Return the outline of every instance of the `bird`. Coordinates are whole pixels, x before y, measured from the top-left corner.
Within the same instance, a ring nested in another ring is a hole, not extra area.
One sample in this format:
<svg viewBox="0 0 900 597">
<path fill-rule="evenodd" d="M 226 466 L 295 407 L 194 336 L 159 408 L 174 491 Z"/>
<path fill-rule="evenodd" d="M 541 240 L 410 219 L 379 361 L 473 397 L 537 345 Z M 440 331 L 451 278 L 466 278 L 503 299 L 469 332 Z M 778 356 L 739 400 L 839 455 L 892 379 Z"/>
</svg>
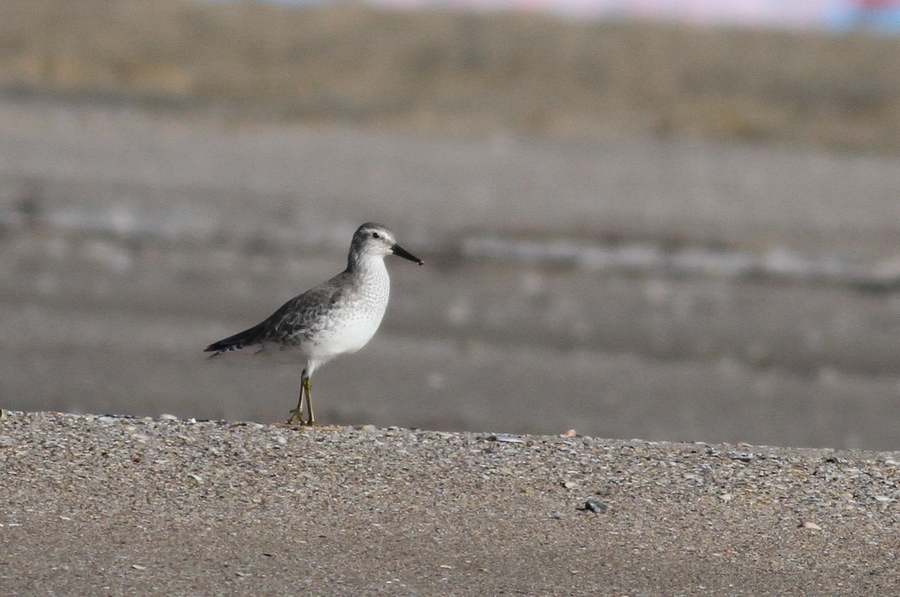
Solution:
<svg viewBox="0 0 900 597">
<path fill-rule="evenodd" d="M 394 233 L 383 225 L 369 222 L 360 226 L 352 236 L 346 267 L 341 273 L 289 300 L 265 320 L 252 327 L 206 346 L 204 351 L 213 353 L 210 358 L 251 347 L 257 348 L 257 354 L 273 356 L 279 361 L 303 364 L 298 405 L 291 413 L 287 425 L 316 426 L 311 396 L 311 377 L 318 368 L 340 355 L 354 353 L 367 344 L 379 328 L 388 304 L 390 281 L 384 258 L 389 255 L 395 255 L 421 265 L 425 263 L 397 244 Z"/>
</svg>

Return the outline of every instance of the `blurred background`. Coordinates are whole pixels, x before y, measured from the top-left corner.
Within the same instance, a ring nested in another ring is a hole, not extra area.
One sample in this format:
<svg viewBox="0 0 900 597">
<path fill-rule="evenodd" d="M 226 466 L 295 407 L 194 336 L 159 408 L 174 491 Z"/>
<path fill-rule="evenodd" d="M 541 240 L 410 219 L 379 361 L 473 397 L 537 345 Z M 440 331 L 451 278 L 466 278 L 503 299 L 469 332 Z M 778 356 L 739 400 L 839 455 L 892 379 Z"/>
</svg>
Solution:
<svg viewBox="0 0 900 597">
<path fill-rule="evenodd" d="M 296 401 L 301 369 L 232 354 L 209 362 L 201 351 L 209 343 L 255 324 L 295 294 L 341 271 L 352 232 L 365 220 L 383 221 L 426 266 L 389 258 L 394 292 L 382 330 L 364 350 L 331 363 L 315 374 L 316 412 L 322 423 L 557 434 L 572 428 L 591 436 L 900 450 L 900 37 L 895 37 L 900 7 L 889 1 L 680 0 L 283 2 L 203 2 L 195 0 L 0 0 L 0 404 L 2 408 L 283 422 Z"/>
</svg>

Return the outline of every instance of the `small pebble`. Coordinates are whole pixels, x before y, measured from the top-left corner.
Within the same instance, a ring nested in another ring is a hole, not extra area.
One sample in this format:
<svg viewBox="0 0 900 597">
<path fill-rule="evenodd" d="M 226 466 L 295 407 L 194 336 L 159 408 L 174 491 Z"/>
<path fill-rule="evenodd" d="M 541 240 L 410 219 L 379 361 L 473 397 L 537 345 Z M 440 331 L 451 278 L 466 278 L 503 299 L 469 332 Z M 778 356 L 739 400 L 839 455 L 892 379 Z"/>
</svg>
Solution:
<svg viewBox="0 0 900 597">
<path fill-rule="evenodd" d="M 582 509 L 582 510 L 602 514 L 606 512 L 608 508 L 606 504 L 595 499 L 591 498 L 586 501 Z"/>
<path fill-rule="evenodd" d="M 486 437 L 487 441 L 494 441 L 508 443 L 525 443 L 523 439 L 507 435 L 493 435 Z"/>
</svg>

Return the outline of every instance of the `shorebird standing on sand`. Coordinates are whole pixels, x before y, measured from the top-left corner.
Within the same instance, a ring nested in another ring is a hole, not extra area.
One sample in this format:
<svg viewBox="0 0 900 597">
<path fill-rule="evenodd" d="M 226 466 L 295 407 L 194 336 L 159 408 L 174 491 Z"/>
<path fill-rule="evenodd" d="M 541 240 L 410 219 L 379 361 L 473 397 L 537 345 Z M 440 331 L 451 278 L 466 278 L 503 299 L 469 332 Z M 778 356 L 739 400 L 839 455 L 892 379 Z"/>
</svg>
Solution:
<svg viewBox="0 0 900 597">
<path fill-rule="evenodd" d="M 298 406 L 292 412 L 287 424 L 315 425 L 311 396 L 310 379 L 315 370 L 338 355 L 356 352 L 372 338 L 380 325 L 388 303 L 390 282 L 383 257 L 393 254 L 423 265 L 422 261 L 398 245 L 392 232 L 383 225 L 369 222 L 359 227 L 353 235 L 346 269 L 329 280 L 291 299 L 264 321 L 246 330 L 209 345 L 204 351 L 214 353 L 211 357 L 253 346 L 259 346 L 258 353 L 269 354 L 283 361 L 304 363 Z M 306 400 L 308 416 L 303 418 L 304 395 Z"/>
</svg>

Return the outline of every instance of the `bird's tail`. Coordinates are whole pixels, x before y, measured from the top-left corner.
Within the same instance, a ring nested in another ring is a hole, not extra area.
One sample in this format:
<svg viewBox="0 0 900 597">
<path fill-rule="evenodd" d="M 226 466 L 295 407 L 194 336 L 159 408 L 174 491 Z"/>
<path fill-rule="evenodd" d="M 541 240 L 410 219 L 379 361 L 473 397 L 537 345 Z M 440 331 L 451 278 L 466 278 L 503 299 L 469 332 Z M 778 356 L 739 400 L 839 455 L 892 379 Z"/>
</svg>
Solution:
<svg viewBox="0 0 900 597">
<path fill-rule="evenodd" d="M 211 358 L 225 353 L 239 350 L 257 343 L 261 340 L 262 333 L 262 326 L 260 324 L 216 342 L 206 347 L 203 352 L 212 352 Z"/>
</svg>

